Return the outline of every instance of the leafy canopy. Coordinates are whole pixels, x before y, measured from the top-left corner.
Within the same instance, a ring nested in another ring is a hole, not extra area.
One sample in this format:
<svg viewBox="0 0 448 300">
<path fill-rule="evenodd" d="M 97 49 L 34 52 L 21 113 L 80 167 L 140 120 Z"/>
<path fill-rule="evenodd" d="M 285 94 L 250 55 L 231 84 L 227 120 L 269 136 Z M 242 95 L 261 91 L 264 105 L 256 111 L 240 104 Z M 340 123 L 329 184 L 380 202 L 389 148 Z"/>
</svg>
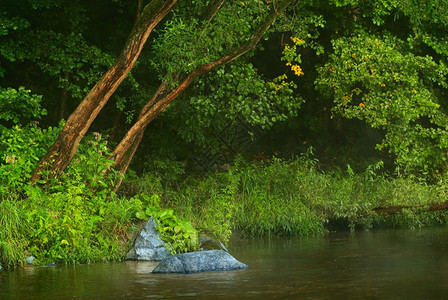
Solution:
<svg viewBox="0 0 448 300">
<path fill-rule="evenodd" d="M 427 172 L 431 170 L 438 172 L 446 165 L 448 144 L 447 142 L 448 118 L 441 108 L 441 97 L 448 86 L 446 80 L 448 69 L 442 61 L 438 63 L 430 56 L 419 56 L 410 52 L 406 43 L 389 34 L 378 35 L 361 32 L 356 35 L 333 40 L 334 51 L 326 64 L 318 69 L 320 77 L 316 79 L 317 88 L 324 93 L 333 97 L 335 104 L 332 112 L 341 114 L 347 118 L 356 118 L 365 121 L 373 127 L 385 130 L 386 134 L 382 144 L 377 146 L 380 151 L 384 146 L 397 157 L 397 163 L 414 171 Z"/>
</svg>

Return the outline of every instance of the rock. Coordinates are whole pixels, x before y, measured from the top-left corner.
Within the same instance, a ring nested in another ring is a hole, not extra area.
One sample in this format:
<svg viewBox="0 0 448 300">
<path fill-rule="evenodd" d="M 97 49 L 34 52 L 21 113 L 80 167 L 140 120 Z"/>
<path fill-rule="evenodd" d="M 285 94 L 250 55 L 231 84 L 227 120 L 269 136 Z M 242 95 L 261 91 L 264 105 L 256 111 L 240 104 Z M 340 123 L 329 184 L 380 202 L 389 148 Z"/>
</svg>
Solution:
<svg viewBox="0 0 448 300">
<path fill-rule="evenodd" d="M 161 261 L 157 267 L 153 271 L 153 273 L 195 273 L 209 271 L 226 271 L 244 269 L 248 269 L 247 265 L 237 260 L 227 252 L 222 250 L 209 250 L 207 251 L 201 251 L 178 254 L 167 258 Z"/>
<path fill-rule="evenodd" d="M 163 241 L 161 240 L 159 231 L 155 228 L 157 225 L 154 219 L 150 218 L 140 233 L 136 240 L 132 249 L 127 253 L 126 258 L 128 260 L 138 260 L 159 261 L 170 256 L 171 255 L 164 245 Z"/>
<path fill-rule="evenodd" d="M 1 270 L 2 272 L 3 268 L 0 264 L 0 272 Z"/>
<path fill-rule="evenodd" d="M 201 250 L 223 250 L 227 252 L 229 252 L 225 246 L 222 242 L 214 238 L 209 234 L 208 233 L 200 232 L 198 235 L 198 240 L 199 246 Z"/>
<path fill-rule="evenodd" d="M 32 265 L 35 259 L 35 257 L 33 256 L 27 256 L 25 261 L 27 265 Z"/>
</svg>

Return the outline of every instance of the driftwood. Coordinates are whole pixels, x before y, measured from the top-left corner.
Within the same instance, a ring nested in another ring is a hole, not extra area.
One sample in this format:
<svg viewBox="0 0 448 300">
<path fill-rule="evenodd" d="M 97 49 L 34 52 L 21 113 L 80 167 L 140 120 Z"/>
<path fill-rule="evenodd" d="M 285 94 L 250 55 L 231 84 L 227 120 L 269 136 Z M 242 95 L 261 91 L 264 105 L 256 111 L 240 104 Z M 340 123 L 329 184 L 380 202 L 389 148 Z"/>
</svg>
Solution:
<svg viewBox="0 0 448 300">
<path fill-rule="evenodd" d="M 444 201 L 446 202 L 437 203 L 429 205 L 407 206 L 396 206 L 380 207 L 373 209 L 373 211 L 380 215 L 391 215 L 399 213 L 405 209 L 417 210 L 420 212 L 427 212 L 434 211 L 447 210 L 448 208 L 448 201 Z"/>
</svg>

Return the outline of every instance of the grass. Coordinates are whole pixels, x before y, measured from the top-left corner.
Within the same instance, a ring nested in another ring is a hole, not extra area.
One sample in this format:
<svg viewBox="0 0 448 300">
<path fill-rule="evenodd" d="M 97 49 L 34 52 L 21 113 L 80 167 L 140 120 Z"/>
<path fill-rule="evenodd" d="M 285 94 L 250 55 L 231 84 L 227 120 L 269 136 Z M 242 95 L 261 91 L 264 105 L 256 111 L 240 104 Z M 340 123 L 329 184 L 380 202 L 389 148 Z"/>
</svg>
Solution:
<svg viewBox="0 0 448 300">
<path fill-rule="evenodd" d="M 13 267 L 20 266 L 25 259 L 25 253 L 26 241 L 25 237 L 26 227 L 23 221 L 24 214 L 20 202 L 10 199 L 6 199 L 0 202 L 0 228 L 3 230 L 0 230 L 0 261 L 4 267 Z"/>
<path fill-rule="evenodd" d="M 231 230 L 238 231 L 245 237 L 278 236 L 298 236 L 314 234 L 321 234 L 334 229 L 364 229 L 408 227 L 415 228 L 448 223 L 448 213 L 443 211 L 424 213 L 421 207 L 447 200 L 448 186 L 444 180 L 434 184 L 429 184 L 410 178 L 388 176 L 380 172 L 381 164 L 372 166 L 362 173 L 356 175 L 348 165 L 346 170 L 338 170 L 331 172 L 320 172 L 317 160 L 304 156 L 288 161 L 274 158 L 268 162 L 258 165 L 239 161 L 227 172 L 219 174 L 212 174 L 205 178 L 186 180 L 178 190 L 167 189 L 163 192 L 166 206 L 175 209 L 176 213 L 189 220 L 200 230 L 208 231 L 225 241 L 229 238 Z M 404 209 L 401 213 L 386 216 L 375 213 L 374 208 L 390 206 L 416 207 L 416 209 Z"/>
</svg>

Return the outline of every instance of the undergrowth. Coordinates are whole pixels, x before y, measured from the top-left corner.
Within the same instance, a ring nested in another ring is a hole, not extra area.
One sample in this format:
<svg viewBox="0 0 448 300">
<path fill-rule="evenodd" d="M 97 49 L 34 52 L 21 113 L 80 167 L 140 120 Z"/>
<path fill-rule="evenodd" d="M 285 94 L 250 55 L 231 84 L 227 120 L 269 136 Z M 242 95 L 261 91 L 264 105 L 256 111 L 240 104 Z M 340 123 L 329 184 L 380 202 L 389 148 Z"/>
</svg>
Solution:
<svg viewBox="0 0 448 300">
<path fill-rule="evenodd" d="M 431 184 L 411 178 L 398 177 L 382 173 L 382 162 L 371 166 L 357 175 L 348 164 L 346 169 L 329 172 L 319 171 L 319 162 L 309 153 L 290 160 L 275 158 L 260 164 L 249 163 L 239 159 L 227 172 L 211 174 L 205 178 L 188 178 L 179 189 L 158 186 L 158 192 L 163 195 L 164 205 L 175 210 L 177 214 L 192 222 L 198 230 L 207 231 L 226 243 L 234 230 L 247 237 L 274 236 L 297 236 L 315 234 L 321 234 L 334 229 L 357 229 L 392 228 L 402 227 L 411 228 L 420 228 L 424 226 L 447 224 L 448 215 L 445 211 L 433 212 L 423 212 L 429 205 L 446 201 L 448 186 L 445 180 Z M 374 208 L 386 208 L 391 206 L 404 208 L 400 213 L 389 215 L 375 213 Z"/>
<path fill-rule="evenodd" d="M 136 228 L 137 219 L 136 214 L 145 204 L 137 199 L 125 199 L 118 197 L 111 191 L 118 174 L 111 169 L 111 161 L 107 159 L 109 152 L 107 143 L 99 133 L 94 133 L 82 143 L 72 162 L 65 172 L 58 179 L 46 177 L 48 174 L 43 173 L 43 179 L 35 184 L 28 183 L 30 176 L 41 156 L 57 135 L 59 128 L 39 129 L 34 123 L 27 127 L 16 126 L 11 129 L 0 128 L 4 138 L 0 142 L 0 156 L 2 160 L 0 164 L 0 259 L 0 265 L 5 268 L 11 268 L 23 265 L 27 256 L 35 256 L 34 264 L 41 265 L 51 264 L 84 263 L 122 259 L 131 241 L 130 231 Z"/>
<path fill-rule="evenodd" d="M 35 265 L 87 263 L 122 260 L 133 242 L 133 237 L 143 221 L 151 217 L 156 219 L 161 236 L 172 253 L 191 251 L 197 248 L 197 232 L 190 223 L 177 217 L 174 212 L 161 206 L 157 194 L 148 193 L 157 186 L 157 180 L 150 186 L 140 186 L 147 192 L 131 197 L 118 196 L 112 191 L 115 183 L 122 175 L 112 168 L 113 162 L 107 158 L 111 155 L 106 141 L 99 133 L 95 133 L 84 139 L 71 163 L 64 173 L 57 178 L 51 178 L 47 172 L 43 171 L 41 180 L 34 184 L 29 183 L 30 176 L 39 160 L 57 136 L 60 128 L 40 129 L 35 122 L 28 127 L 15 126 L 9 130 L 0 126 L 0 132 L 4 138 L 0 140 L 0 205 L 0 265 L 4 268 L 12 268 L 23 265 L 27 256 L 33 256 Z"/>
</svg>

